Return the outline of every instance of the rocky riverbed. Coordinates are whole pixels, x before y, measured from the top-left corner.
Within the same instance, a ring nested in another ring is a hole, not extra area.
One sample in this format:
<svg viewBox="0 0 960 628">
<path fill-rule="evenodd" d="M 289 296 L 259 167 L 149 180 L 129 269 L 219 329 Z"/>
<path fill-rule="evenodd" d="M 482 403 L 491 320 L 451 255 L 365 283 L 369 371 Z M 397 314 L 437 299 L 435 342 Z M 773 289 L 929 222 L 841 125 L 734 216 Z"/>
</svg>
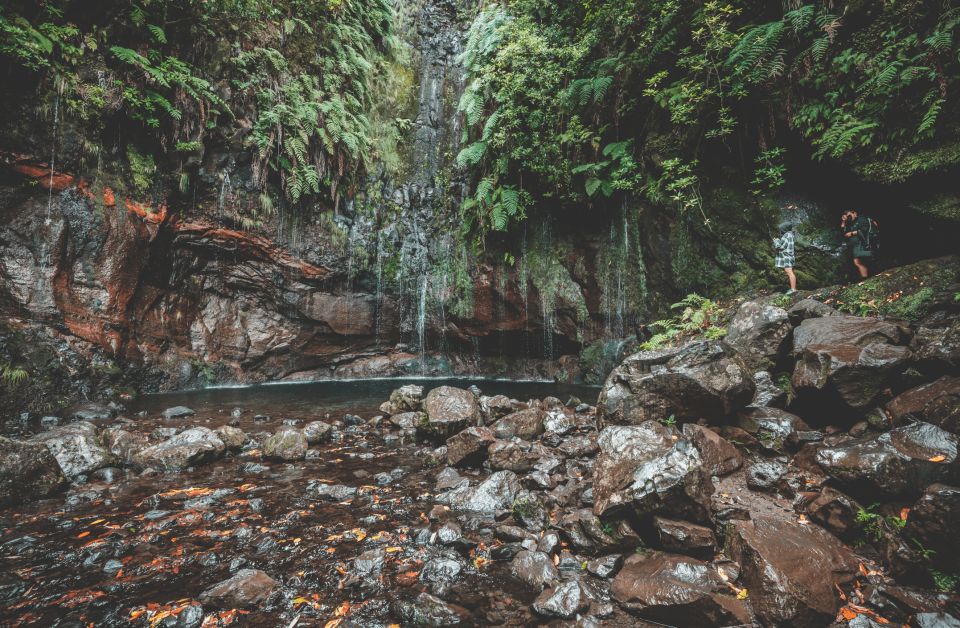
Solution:
<svg viewBox="0 0 960 628">
<path fill-rule="evenodd" d="M 494 393 L 497 386 L 404 385 L 368 405 L 301 403 L 270 414 L 265 401 L 244 406 L 216 405 L 214 395 L 185 406 L 190 397 L 155 399 L 143 409 L 88 407 L 61 421 L 50 417 L 16 439 L 0 439 L 0 561 L 0 623 L 5 625 L 284 626 L 476 625 L 689 626 L 957 626 L 960 502 L 960 376 L 959 318 L 949 304 L 916 324 L 843 315 L 824 302 L 798 299 L 786 310 L 769 299 L 745 303 L 731 321 L 725 342 L 696 340 L 632 355 L 610 374 L 595 404 L 584 394 L 521 399 Z"/>
</svg>

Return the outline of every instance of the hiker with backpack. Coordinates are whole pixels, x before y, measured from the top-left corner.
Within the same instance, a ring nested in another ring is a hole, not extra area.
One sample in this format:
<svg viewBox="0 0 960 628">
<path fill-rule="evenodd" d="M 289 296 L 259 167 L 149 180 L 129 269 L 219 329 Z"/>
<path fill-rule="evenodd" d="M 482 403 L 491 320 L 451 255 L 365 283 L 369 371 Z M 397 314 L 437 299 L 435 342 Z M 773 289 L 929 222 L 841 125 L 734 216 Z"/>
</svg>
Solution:
<svg viewBox="0 0 960 628">
<path fill-rule="evenodd" d="M 853 255 L 853 262 L 858 271 L 861 278 L 865 279 L 869 277 L 870 272 L 868 263 L 872 264 L 874 256 L 878 247 L 879 237 L 879 227 L 875 220 L 868 217 L 859 215 L 858 210 L 851 210 L 844 213 L 841 220 L 841 232 L 850 241 Z"/>
</svg>

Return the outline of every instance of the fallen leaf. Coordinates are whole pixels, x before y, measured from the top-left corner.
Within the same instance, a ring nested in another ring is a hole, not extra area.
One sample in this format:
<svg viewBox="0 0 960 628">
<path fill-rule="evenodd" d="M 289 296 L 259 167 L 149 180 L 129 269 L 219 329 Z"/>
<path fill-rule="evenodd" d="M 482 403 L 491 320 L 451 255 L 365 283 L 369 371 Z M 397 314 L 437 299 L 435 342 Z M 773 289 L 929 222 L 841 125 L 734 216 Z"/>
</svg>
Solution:
<svg viewBox="0 0 960 628">
<path fill-rule="evenodd" d="M 945 461 L 946 459 L 945 455 L 940 454 L 942 455 L 937 455 L 930 458 L 929 459 L 930 463 L 931 462 L 939 463 Z"/>
</svg>

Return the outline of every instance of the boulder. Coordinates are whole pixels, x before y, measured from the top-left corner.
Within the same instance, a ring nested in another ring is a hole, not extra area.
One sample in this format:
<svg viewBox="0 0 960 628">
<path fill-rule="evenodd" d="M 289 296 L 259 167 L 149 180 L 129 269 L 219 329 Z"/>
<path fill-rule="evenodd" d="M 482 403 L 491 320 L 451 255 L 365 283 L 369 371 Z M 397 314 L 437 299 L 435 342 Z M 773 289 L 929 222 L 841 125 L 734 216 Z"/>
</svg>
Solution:
<svg viewBox="0 0 960 628">
<path fill-rule="evenodd" d="M 516 411 L 517 402 L 503 395 L 497 395 L 493 396 L 481 396 L 479 401 L 482 415 L 487 424 L 493 423 L 503 417 Z"/>
<path fill-rule="evenodd" d="M 721 476 L 726 475 L 741 467 L 742 463 L 742 456 L 739 450 L 728 441 L 717 433 L 710 429 L 693 423 L 688 423 L 683 426 L 683 435 L 692 442 L 700 454 L 706 473 L 711 476 Z"/>
<path fill-rule="evenodd" d="M 491 468 L 495 470 L 508 470 L 518 473 L 530 471 L 535 467 L 539 459 L 539 455 L 530 450 L 529 444 L 523 441 L 505 440 L 496 440 L 488 447 L 488 457 Z"/>
<path fill-rule="evenodd" d="M 774 490 L 787 471 L 787 466 L 780 462 L 773 460 L 757 460 L 752 462 L 747 466 L 745 474 L 746 483 L 749 488 L 759 491 L 770 491 Z"/>
<path fill-rule="evenodd" d="M 615 537 L 618 531 L 611 526 L 604 524 L 590 509 L 579 509 L 564 515 L 556 525 L 563 533 L 574 550 L 587 553 L 596 553 L 620 549 L 621 539 Z"/>
<path fill-rule="evenodd" d="M 657 531 L 661 543 L 666 550 L 704 559 L 713 557 L 716 546 L 716 539 L 712 529 L 685 521 L 673 520 L 660 517 L 654 517 L 654 526 Z"/>
<path fill-rule="evenodd" d="M 545 590 L 537 597 L 532 606 L 535 612 L 546 617 L 555 617 L 565 619 L 571 619 L 590 605 L 590 600 L 578 581 L 572 580 L 563 583 L 552 589 Z"/>
<path fill-rule="evenodd" d="M 960 487 L 937 483 L 927 487 L 923 494 L 909 511 L 904 535 L 919 542 L 925 549 L 935 550 L 931 560 L 943 569 L 955 571 L 960 561 L 960 534 L 956 533 L 960 525 Z"/>
<path fill-rule="evenodd" d="M 757 439 L 767 450 L 780 451 L 784 450 L 786 445 L 795 443 L 798 438 L 797 434 L 801 432 L 808 432 L 811 428 L 798 416 L 781 409 L 770 407 L 749 408 L 737 416 L 737 426 Z"/>
<path fill-rule="evenodd" d="M 850 583 L 858 574 L 859 562 L 850 549 L 827 532 L 815 525 L 799 525 L 792 520 L 755 516 L 750 520 L 732 520 L 728 527 L 727 550 L 730 557 L 741 565 L 740 580 L 746 587 L 755 613 L 767 625 L 806 627 L 828 625 L 835 617 L 841 605 L 835 587 Z"/>
<path fill-rule="evenodd" d="M 279 430 L 265 440 L 262 447 L 264 457 L 271 460 L 284 461 L 294 461 L 304 459 L 308 446 L 308 440 L 301 431 L 294 428 L 287 428 Z"/>
<path fill-rule="evenodd" d="M 907 417 L 923 420 L 956 434 L 960 434 L 960 377 L 944 376 L 936 381 L 908 390 L 887 403 L 886 409 L 889 420 L 894 425 L 902 424 Z"/>
<path fill-rule="evenodd" d="M 543 419 L 542 423 L 544 431 L 562 435 L 566 435 L 575 429 L 576 423 L 573 417 L 566 414 L 562 408 L 556 408 L 549 411 Z"/>
<path fill-rule="evenodd" d="M 409 384 L 401 387 L 392 391 L 389 398 L 390 410 L 391 415 L 396 414 L 419 411 L 423 401 L 423 387 L 419 385 Z"/>
<path fill-rule="evenodd" d="M 135 455 L 150 445 L 146 435 L 138 432 L 130 432 L 118 427 L 107 427 L 101 434 L 101 443 L 114 455 L 117 460 L 126 465 L 133 466 Z"/>
<path fill-rule="evenodd" d="M 858 513 L 862 510 L 862 506 L 850 497 L 830 487 L 824 487 L 821 492 L 810 501 L 806 503 L 804 510 L 810 520 L 824 528 L 836 536 L 846 541 L 853 541 L 861 532 L 861 527 L 857 519 Z"/>
<path fill-rule="evenodd" d="M 721 419 L 749 403 L 753 397 L 756 388 L 750 373 L 742 359 L 722 342 L 695 342 L 682 347 L 652 351 L 642 351 L 627 358 L 608 376 L 598 399 L 598 416 L 602 425 L 617 424 L 637 425 L 649 420 L 659 420 L 674 416 L 679 419 Z"/>
<path fill-rule="evenodd" d="M 542 590 L 560 579 L 559 573 L 549 555 L 543 552 L 522 550 L 516 555 L 510 565 L 512 575 L 536 590 Z"/>
<path fill-rule="evenodd" d="M 787 401 L 787 393 L 774 382 L 768 371 L 757 371 L 753 375 L 756 391 L 749 407 L 783 407 Z"/>
<path fill-rule="evenodd" d="M 162 417 L 166 419 L 183 418 L 195 415 L 194 409 L 184 406 L 175 406 L 165 409 L 162 413 Z"/>
<path fill-rule="evenodd" d="M 342 502 L 351 499 L 357 494 L 357 487 L 335 484 L 329 484 L 324 482 L 312 481 L 307 485 L 307 497 L 332 502 Z"/>
<path fill-rule="evenodd" d="M 23 442 L 0 437 L 0 507 L 5 507 L 50 496 L 66 486 L 67 481 L 57 460 L 48 448 L 41 443 Z"/>
<path fill-rule="evenodd" d="M 748 301 L 742 304 L 730 322 L 725 342 L 739 353 L 749 367 L 755 370 L 766 368 L 776 363 L 785 350 L 793 329 L 786 311 L 778 307 L 753 301 Z"/>
<path fill-rule="evenodd" d="M 422 434 L 428 437 L 443 440 L 465 428 L 479 423 L 481 416 L 479 406 L 475 395 L 469 391 L 449 386 L 440 386 L 430 391 L 423 402 L 423 408 L 427 415 L 427 422 L 421 422 L 417 427 Z"/>
<path fill-rule="evenodd" d="M 302 427 L 302 432 L 307 441 L 308 445 L 314 445 L 322 443 L 329 439 L 332 433 L 333 429 L 332 425 L 323 421 L 313 421 Z"/>
<path fill-rule="evenodd" d="M 469 612 L 464 608 L 448 603 L 437 597 L 426 592 L 422 592 L 413 600 L 396 599 L 391 606 L 393 613 L 407 625 L 416 626 L 447 626 L 459 624 L 469 617 Z"/>
<path fill-rule="evenodd" d="M 71 410 L 68 416 L 71 421 L 87 421 L 106 420 L 112 418 L 115 414 L 114 409 L 107 405 L 95 403 L 89 403 Z"/>
<path fill-rule="evenodd" d="M 512 413 L 500 419 L 492 426 L 497 438 L 505 439 L 515 437 L 527 440 L 534 438 L 544 431 L 543 422 L 547 415 L 544 411 L 538 408 L 531 408 Z"/>
<path fill-rule="evenodd" d="M 236 427 L 225 425 L 219 427 L 214 430 L 215 435 L 224 443 L 226 449 L 234 451 L 241 449 L 247 440 L 247 436 L 244 431 Z"/>
<path fill-rule="evenodd" d="M 395 414 L 390 417 L 390 422 L 395 426 L 402 429 L 418 428 L 418 427 L 427 425 L 427 415 L 422 412 L 404 412 L 406 413 Z"/>
<path fill-rule="evenodd" d="M 220 608 L 239 608 L 244 609 L 258 606 L 266 601 L 276 586 L 277 582 L 264 572 L 256 569 L 244 569 L 239 571 L 230 578 L 219 583 L 202 592 L 199 598 L 201 602 Z"/>
<path fill-rule="evenodd" d="M 611 596 L 624 608 L 640 618 L 672 626 L 718 626 L 750 624 L 750 614 L 743 602 L 737 600 L 714 566 L 689 557 L 653 551 L 629 556 L 611 584 Z"/>
<path fill-rule="evenodd" d="M 816 346 L 830 346 L 851 345 L 862 348 L 875 343 L 895 345 L 903 344 L 909 339 L 906 330 L 900 325 L 875 318 L 842 315 L 806 319 L 794 329 L 793 340 L 793 348 L 795 355 L 801 355 L 810 348 Z"/>
<path fill-rule="evenodd" d="M 917 495 L 929 484 L 940 481 L 950 481 L 957 476 L 957 458 L 958 436 L 927 423 L 918 422 L 877 435 L 859 439 L 833 447 L 822 447 L 816 454 L 816 463 L 831 477 L 854 492 L 861 491 L 871 496 L 908 497 Z"/>
<path fill-rule="evenodd" d="M 64 475 L 71 478 L 88 473 L 100 468 L 114 465 L 117 461 L 114 455 L 104 447 L 100 440 L 96 426 L 86 420 L 58 427 L 32 437 L 29 441 L 44 444 L 57 460 Z"/>
<path fill-rule="evenodd" d="M 883 342 L 874 342 L 863 347 L 853 344 L 814 344 L 806 346 L 796 364 L 791 381 L 797 395 L 817 395 L 840 403 L 851 410 L 866 410 L 890 384 L 894 376 L 902 371 L 910 362 L 912 355 L 909 347 L 893 345 Z"/>
<path fill-rule="evenodd" d="M 804 321 L 808 319 L 819 318 L 833 316 L 841 316 L 841 313 L 832 307 L 826 304 L 811 298 L 805 298 L 793 304 L 787 311 L 790 320 L 793 325 L 799 325 Z"/>
<path fill-rule="evenodd" d="M 485 480 L 475 487 L 465 487 L 457 488 L 438 496 L 437 500 L 448 505 L 455 510 L 491 515 L 508 510 L 512 507 L 515 497 L 520 490 L 520 483 L 515 473 L 506 470 L 493 473 Z"/>
<path fill-rule="evenodd" d="M 604 429 L 598 439 L 600 453 L 595 463 L 593 493 L 595 514 L 602 516 L 627 508 L 639 515 L 665 514 L 696 521 L 707 520 L 709 511 L 709 500 L 713 487 L 708 478 L 700 455 L 693 443 L 686 438 L 678 438 L 659 423 L 649 421 L 637 426 L 611 426 Z"/>
<path fill-rule="evenodd" d="M 448 438 L 446 442 L 447 450 L 447 464 L 454 466 L 480 466 L 488 456 L 488 448 L 496 439 L 492 430 L 486 427 L 469 427 Z"/>
<path fill-rule="evenodd" d="M 955 369 L 960 366 L 960 317 L 955 313 L 940 311 L 931 315 L 920 324 L 916 332 L 911 345 L 918 360 L 926 365 L 946 370 Z"/>
<path fill-rule="evenodd" d="M 177 434 L 158 444 L 146 448 L 133 455 L 132 463 L 141 469 L 150 468 L 161 470 L 182 470 L 194 465 L 211 460 L 219 456 L 225 451 L 226 447 L 222 440 L 211 430 L 205 427 L 194 427 Z"/>
</svg>

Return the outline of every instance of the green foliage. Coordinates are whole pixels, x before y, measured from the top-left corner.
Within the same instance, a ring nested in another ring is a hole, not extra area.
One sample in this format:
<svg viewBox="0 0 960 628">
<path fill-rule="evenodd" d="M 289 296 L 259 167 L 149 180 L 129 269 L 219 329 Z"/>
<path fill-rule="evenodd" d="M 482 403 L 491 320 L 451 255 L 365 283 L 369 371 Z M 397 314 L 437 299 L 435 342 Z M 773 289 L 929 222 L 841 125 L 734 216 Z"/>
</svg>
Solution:
<svg viewBox="0 0 960 628">
<path fill-rule="evenodd" d="M 935 586 L 940 592 L 948 593 L 957 592 L 960 588 L 960 575 L 947 573 L 934 569 L 929 570 Z"/>
<path fill-rule="evenodd" d="M 458 163 L 474 175 L 475 185 L 516 185 L 524 194 L 516 221 L 539 207 L 557 211 L 573 205 L 583 206 L 620 193 L 642 192 L 652 201 L 705 212 L 700 191 L 706 172 L 739 161 L 756 167 L 739 166 L 757 196 L 779 189 L 788 177 L 782 148 L 771 147 L 774 136 L 790 132 L 805 139 L 808 157 L 839 161 L 871 177 L 896 180 L 957 164 L 956 151 L 945 150 L 958 140 L 956 93 L 960 76 L 960 9 L 936 0 L 874 3 L 835 2 L 769 3 L 723 0 L 686 3 L 675 0 L 594 0 L 583 3 L 551 3 L 544 0 L 517 0 L 485 6 L 473 22 L 464 56 L 468 85 L 459 105 L 468 129 Z M 483 232 L 491 227 L 490 207 L 471 202 L 469 224 Z"/>
<path fill-rule="evenodd" d="M 641 349 L 648 350 L 658 348 L 680 340 L 700 336 L 708 340 L 716 340 L 726 336 L 726 329 L 721 323 L 723 309 L 716 303 L 711 300 L 696 294 L 690 294 L 679 302 L 671 305 L 672 310 L 679 311 L 674 317 L 653 322 L 650 326 L 657 330 L 651 338 L 641 345 Z"/>
<path fill-rule="evenodd" d="M 875 503 L 865 508 L 860 508 L 856 515 L 856 521 L 865 535 L 871 538 L 875 541 L 880 541 L 886 532 L 898 534 L 903 530 L 906 525 L 906 519 L 894 516 L 884 516 L 878 513 L 879 503 Z"/>
<path fill-rule="evenodd" d="M 25 369 L 21 367 L 8 364 L 0 364 L 0 380 L 7 389 L 16 389 L 29 380 L 29 372 Z"/>
<path fill-rule="evenodd" d="M 179 2 L 172 0 L 148 0 L 134 4 L 113 0 L 89 8 L 78 0 L 52 0 L 40 4 L 15 0 L 0 7 L 0 64 L 21 74 L 16 76 L 63 101 L 62 113 L 83 121 L 93 145 L 98 141 L 125 152 L 124 144 L 115 145 L 131 126 L 139 125 L 138 146 L 152 155 L 162 172 L 180 173 L 190 154 L 199 153 L 215 129 L 218 136 L 248 137 L 258 184 L 282 186 L 291 203 L 328 198 L 334 207 L 364 171 L 373 144 L 367 114 L 371 108 L 370 90 L 382 71 L 392 45 L 393 7 L 391 0 L 217 0 L 213 2 Z M 71 22 L 83 12 L 82 24 Z M 234 121 L 235 110 L 244 120 Z"/>
</svg>

